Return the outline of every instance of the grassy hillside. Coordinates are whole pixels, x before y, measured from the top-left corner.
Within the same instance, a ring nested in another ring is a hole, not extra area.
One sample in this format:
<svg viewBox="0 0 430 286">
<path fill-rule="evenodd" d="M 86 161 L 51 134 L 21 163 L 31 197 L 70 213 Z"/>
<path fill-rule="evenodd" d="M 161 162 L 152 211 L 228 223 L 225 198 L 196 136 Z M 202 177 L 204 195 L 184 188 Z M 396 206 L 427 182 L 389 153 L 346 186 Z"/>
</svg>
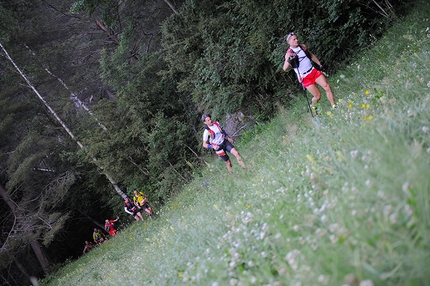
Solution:
<svg viewBox="0 0 430 286">
<path fill-rule="evenodd" d="M 305 99 L 299 94 L 293 106 L 279 110 L 279 114 L 273 121 L 246 134 L 236 144 L 248 167 L 243 171 L 233 159 L 234 175 L 228 174 L 222 161 L 215 157 L 195 180 L 158 213 L 158 220 L 135 223 L 116 237 L 42 281 L 42 285 L 342 285 L 428 285 L 430 256 L 430 171 L 430 2 L 418 1 L 413 13 L 405 20 L 397 24 L 370 51 L 364 51 L 343 71 L 329 78 L 339 104 L 339 109 L 331 110 L 326 97 L 321 100 L 319 121 L 313 120 L 307 111 Z"/>
</svg>

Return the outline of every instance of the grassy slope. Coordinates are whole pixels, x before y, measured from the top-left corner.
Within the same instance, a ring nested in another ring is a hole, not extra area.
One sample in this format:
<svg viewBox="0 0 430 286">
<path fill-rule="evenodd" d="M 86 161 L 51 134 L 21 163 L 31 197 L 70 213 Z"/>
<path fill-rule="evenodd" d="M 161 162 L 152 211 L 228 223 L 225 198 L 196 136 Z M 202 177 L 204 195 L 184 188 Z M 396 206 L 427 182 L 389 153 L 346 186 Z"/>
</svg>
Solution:
<svg viewBox="0 0 430 286">
<path fill-rule="evenodd" d="M 428 267 L 430 260 L 429 172 L 430 154 L 430 72 L 430 4 L 426 1 L 418 1 L 417 9 L 404 21 L 398 24 L 371 50 L 358 55 L 357 60 L 343 71 L 329 80 L 339 101 L 339 109 L 329 111 L 327 99 L 322 99 L 320 125 L 312 120 L 302 97 L 289 110 L 281 110 L 273 121 L 248 133 L 236 144 L 249 168 L 241 170 L 234 164 L 235 174 L 228 175 L 221 160 L 215 159 L 183 192 L 163 209 L 155 221 L 134 224 L 118 236 L 43 281 L 43 285 L 338 285 L 353 281 L 371 280 L 375 285 L 426 285 L 430 278 Z"/>
</svg>

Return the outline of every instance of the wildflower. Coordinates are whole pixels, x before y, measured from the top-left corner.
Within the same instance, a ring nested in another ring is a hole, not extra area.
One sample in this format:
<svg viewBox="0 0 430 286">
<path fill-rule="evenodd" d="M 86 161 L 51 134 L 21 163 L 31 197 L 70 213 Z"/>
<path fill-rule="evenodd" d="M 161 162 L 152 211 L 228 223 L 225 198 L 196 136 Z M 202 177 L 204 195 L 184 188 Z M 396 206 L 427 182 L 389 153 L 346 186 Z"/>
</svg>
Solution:
<svg viewBox="0 0 430 286">
<path fill-rule="evenodd" d="M 255 284 L 257 282 L 257 278 L 254 276 L 252 276 L 250 280 L 251 285 L 252 284 Z"/>
<path fill-rule="evenodd" d="M 386 205 L 385 207 L 384 205 L 383 212 L 385 216 L 387 216 L 389 216 L 387 215 L 391 212 L 392 206 L 390 205 Z"/>
<path fill-rule="evenodd" d="M 415 115 L 412 110 L 409 109 L 408 112 L 408 117 L 413 117 Z"/>
<path fill-rule="evenodd" d="M 394 214 L 394 213 L 390 215 L 389 218 L 391 223 L 393 224 L 397 223 L 398 219 L 398 218 L 397 214 Z"/>
<path fill-rule="evenodd" d="M 407 194 L 409 190 L 410 188 L 411 190 L 411 186 L 409 182 L 405 182 L 402 186 L 402 191 Z"/>
<path fill-rule="evenodd" d="M 371 181 L 372 180 L 367 179 L 369 180 L 365 180 L 367 181 L 365 182 L 366 186 L 370 188 L 373 184 Z"/>
<path fill-rule="evenodd" d="M 328 220 L 327 214 L 326 216 L 325 214 L 321 216 L 321 221 L 323 222 L 327 222 Z"/>
<path fill-rule="evenodd" d="M 307 155 L 306 156 L 309 162 L 314 163 L 315 162 L 314 158 L 310 155 L 309 154 Z"/>
<path fill-rule="evenodd" d="M 328 116 L 332 116 L 333 115 L 331 111 L 328 111 L 327 114 Z"/>
<path fill-rule="evenodd" d="M 232 278 L 231 280 L 230 278 L 229 285 L 232 286 L 238 285 L 238 280 L 234 278 Z"/>
<path fill-rule="evenodd" d="M 373 280 L 368 279 L 366 280 L 364 280 L 359 283 L 359 286 L 372 286 L 374 285 L 372 281 Z"/>
<path fill-rule="evenodd" d="M 368 91 L 367 89 L 365 92 L 366 95 L 369 95 L 370 93 L 369 89 Z"/>
<path fill-rule="evenodd" d="M 423 126 L 422 129 L 423 132 L 426 133 L 430 130 L 429 127 L 425 126 Z"/>
<path fill-rule="evenodd" d="M 404 210 L 407 215 L 411 216 L 413 213 L 413 211 L 410 205 L 408 204 L 407 203 L 404 207 Z"/>
<path fill-rule="evenodd" d="M 356 158 L 358 154 L 358 150 L 354 150 L 350 152 L 351 157 L 354 159 Z"/>
<path fill-rule="evenodd" d="M 325 275 L 321 274 L 320 276 L 319 274 L 318 281 L 318 282 L 323 283 L 321 284 L 325 285 L 327 284 L 329 280 L 329 276 L 327 275 Z"/>
<path fill-rule="evenodd" d="M 285 255 L 285 260 L 286 260 L 293 270 L 297 270 L 298 267 L 298 263 L 296 259 L 300 254 L 300 251 L 296 249 L 293 250 L 287 253 L 286 257 Z"/>
<path fill-rule="evenodd" d="M 353 107 L 352 103 L 349 103 L 348 106 L 349 110 L 350 109 Z"/>
<path fill-rule="evenodd" d="M 178 277 L 181 278 L 183 276 L 182 273 L 178 273 Z"/>
<path fill-rule="evenodd" d="M 330 241 L 334 244 L 338 242 L 339 238 L 334 235 L 330 235 L 329 240 L 330 238 Z"/>
</svg>

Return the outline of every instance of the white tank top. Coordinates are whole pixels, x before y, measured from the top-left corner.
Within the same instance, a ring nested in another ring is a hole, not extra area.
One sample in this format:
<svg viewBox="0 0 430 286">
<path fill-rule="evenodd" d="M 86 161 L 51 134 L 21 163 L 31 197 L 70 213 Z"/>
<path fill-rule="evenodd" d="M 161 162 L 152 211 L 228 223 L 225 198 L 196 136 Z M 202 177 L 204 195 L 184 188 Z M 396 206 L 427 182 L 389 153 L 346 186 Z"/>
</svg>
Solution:
<svg viewBox="0 0 430 286">
<path fill-rule="evenodd" d="M 306 55 L 302 47 L 299 46 L 295 48 L 294 49 L 290 47 L 290 51 L 291 50 L 298 56 L 299 60 L 299 68 L 293 70 L 297 73 L 298 78 L 300 82 L 307 74 L 309 74 L 313 67 L 311 62 L 309 58 Z"/>
</svg>

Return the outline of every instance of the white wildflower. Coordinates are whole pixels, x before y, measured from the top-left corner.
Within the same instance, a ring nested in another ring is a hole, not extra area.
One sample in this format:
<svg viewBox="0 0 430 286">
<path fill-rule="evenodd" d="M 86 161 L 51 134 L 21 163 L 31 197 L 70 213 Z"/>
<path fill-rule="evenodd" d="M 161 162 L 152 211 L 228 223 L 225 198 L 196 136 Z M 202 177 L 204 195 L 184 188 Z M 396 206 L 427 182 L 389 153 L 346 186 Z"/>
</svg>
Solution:
<svg viewBox="0 0 430 286">
<path fill-rule="evenodd" d="M 238 280 L 234 278 L 232 278 L 231 280 L 230 278 L 229 285 L 232 286 L 238 285 Z"/>
<path fill-rule="evenodd" d="M 330 240 L 333 244 L 338 242 L 338 237 L 334 235 L 330 235 L 329 240 L 330 238 Z"/>
<path fill-rule="evenodd" d="M 389 218 L 391 223 L 394 224 L 396 224 L 398 220 L 398 218 L 397 214 L 393 213 L 394 214 L 391 214 Z"/>
<path fill-rule="evenodd" d="M 426 126 L 423 126 L 422 129 L 423 132 L 425 133 L 429 132 L 430 128 Z"/>
<path fill-rule="evenodd" d="M 410 188 L 411 190 L 411 186 L 409 182 L 405 182 L 402 186 L 402 191 L 407 194 L 408 194 L 409 190 Z"/>
<path fill-rule="evenodd" d="M 372 286 L 374 285 L 372 281 L 373 280 L 368 279 L 366 280 L 364 280 L 359 283 L 359 286 Z"/>
<path fill-rule="evenodd" d="M 413 211 L 410 205 L 408 204 L 407 203 L 404 207 L 404 211 L 405 211 L 407 215 L 411 216 L 413 213 Z"/>
<path fill-rule="evenodd" d="M 320 276 L 319 274 L 318 281 L 319 282 L 323 284 L 323 285 L 327 285 L 327 284 L 329 280 L 329 276 L 327 275 L 325 275 L 321 274 Z"/>
<path fill-rule="evenodd" d="M 392 207 L 391 205 L 387 205 L 385 206 L 384 206 L 383 210 L 383 214 L 386 216 L 388 216 L 391 211 Z"/>
<path fill-rule="evenodd" d="M 358 156 L 358 150 L 354 150 L 350 152 L 351 157 L 354 159 Z"/>
<path fill-rule="evenodd" d="M 321 217 L 321 221 L 323 222 L 327 222 L 328 220 L 328 219 L 327 215 L 323 214 Z"/>
</svg>

